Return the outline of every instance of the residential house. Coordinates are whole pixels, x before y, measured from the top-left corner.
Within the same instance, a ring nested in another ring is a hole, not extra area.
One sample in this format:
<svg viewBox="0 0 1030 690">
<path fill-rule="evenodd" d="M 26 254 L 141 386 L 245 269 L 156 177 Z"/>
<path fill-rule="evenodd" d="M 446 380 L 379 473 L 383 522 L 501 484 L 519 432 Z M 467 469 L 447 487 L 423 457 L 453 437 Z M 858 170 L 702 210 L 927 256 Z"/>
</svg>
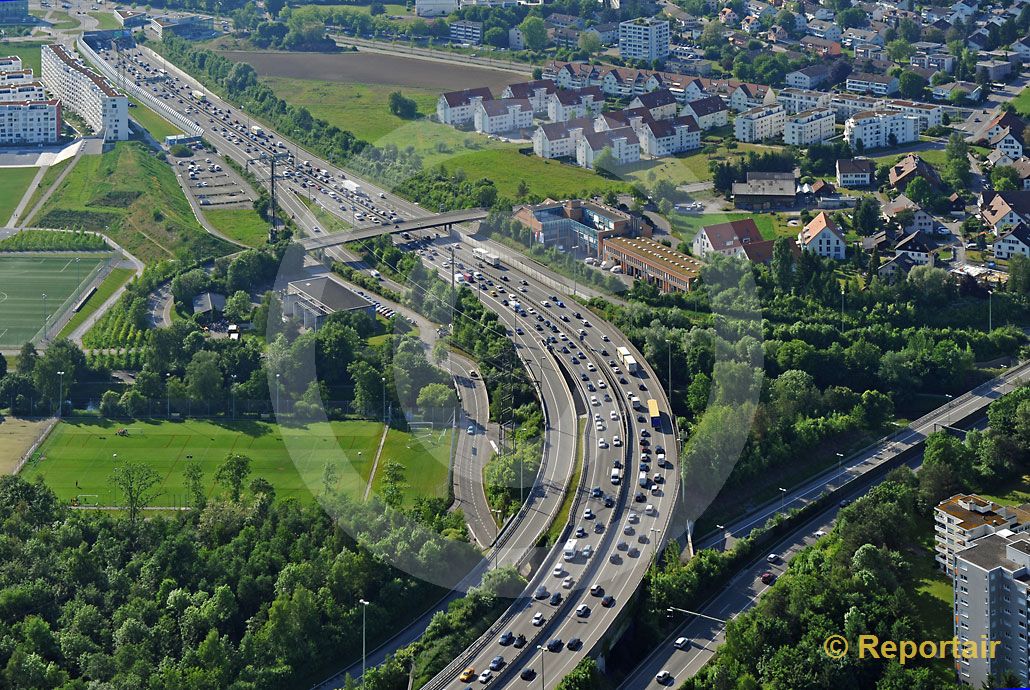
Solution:
<svg viewBox="0 0 1030 690">
<path fill-rule="evenodd" d="M 1006 228 L 1015 226 L 1021 223 L 1030 223 L 1030 191 L 1023 190 L 998 192 L 991 190 L 982 192 L 978 203 L 980 215 L 984 222 L 994 230 L 995 234 L 999 234 Z"/>
<path fill-rule="evenodd" d="M 713 95 L 686 103 L 681 111 L 681 115 L 692 116 L 702 130 L 706 130 L 727 125 L 729 108 L 719 96 Z"/>
<path fill-rule="evenodd" d="M 659 89 L 636 97 L 630 102 L 629 108 L 646 108 L 654 119 L 661 120 L 675 118 L 680 107 L 674 95 L 667 89 Z"/>
<path fill-rule="evenodd" d="M 1005 127 L 996 133 L 988 142 L 993 149 L 1004 153 L 1013 159 L 1017 159 L 1023 156 L 1024 151 L 1023 136 L 1023 129 L 1010 127 Z"/>
<path fill-rule="evenodd" d="M 563 158 L 575 158 L 577 151 L 578 141 L 584 131 L 593 131 L 593 119 L 588 117 L 582 117 L 563 122 L 546 123 L 538 126 L 532 137 L 534 152 L 537 156 L 550 159 Z"/>
<path fill-rule="evenodd" d="M 983 52 L 991 43 L 991 37 L 989 31 L 985 28 L 981 28 L 970 35 L 966 40 L 966 44 L 969 49 L 975 52 Z"/>
<path fill-rule="evenodd" d="M 595 25 L 584 29 L 582 33 L 590 33 L 596 35 L 602 45 L 610 45 L 618 43 L 619 33 L 619 25 L 615 22 L 609 22 Z"/>
<path fill-rule="evenodd" d="M 550 94 L 547 111 L 548 117 L 551 121 L 567 121 L 574 118 L 590 116 L 595 118 L 601 111 L 604 104 L 604 95 L 598 87 L 588 87 L 578 91 L 569 91 L 559 90 Z"/>
<path fill-rule="evenodd" d="M 932 234 L 935 226 L 934 219 L 916 203 L 902 194 L 884 205 L 882 209 L 882 215 L 888 221 L 897 221 L 900 225 L 899 215 L 903 220 L 910 217 L 900 228 L 902 234 L 921 233 Z"/>
<path fill-rule="evenodd" d="M 949 73 L 954 72 L 955 58 L 953 55 L 946 53 L 934 53 L 918 52 L 910 57 L 910 65 L 916 67 Z"/>
<path fill-rule="evenodd" d="M 987 165 L 991 167 L 1006 166 L 1011 166 L 1015 161 L 1011 158 L 1003 150 L 995 149 L 987 156 L 986 161 Z"/>
<path fill-rule="evenodd" d="M 836 57 L 842 54 L 841 43 L 814 36 L 805 36 L 799 43 L 800 47 L 807 53 L 821 57 Z"/>
<path fill-rule="evenodd" d="M 981 122 L 977 122 L 978 125 L 967 140 L 975 144 L 988 145 L 989 141 L 1007 129 L 1013 131 L 1021 131 L 1025 126 L 1024 122 L 1019 115 L 1013 112 L 996 110 L 991 113 L 989 118 Z"/>
<path fill-rule="evenodd" d="M 808 35 L 834 42 L 840 42 L 842 39 L 842 33 L 841 29 L 835 22 L 817 19 L 808 21 L 807 28 Z"/>
<path fill-rule="evenodd" d="M 1011 166 L 1016 169 L 1017 176 L 1019 181 L 1018 184 L 1019 188 L 1025 190 L 1030 190 L 1030 158 L 1024 157 L 1011 162 Z"/>
<path fill-rule="evenodd" d="M 875 180 L 876 168 L 874 161 L 864 158 L 855 158 L 853 159 L 840 159 L 836 161 L 836 178 L 838 187 L 858 188 L 871 186 Z"/>
<path fill-rule="evenodd" d="M 867 29 L 857 28 L 849 28 L 844 31 L 841 39 L 842 45 L 850 47 L 857 45 L 871 45 L 884 46 L 885 42 L 883 37 L 879 32 Z"/>
<path fill-rule="evenodd" d="M 959 81 L 955 81 L 944 84 L 933 86 L 931 92 L 933 100 L 942 101 L 951 101 L 960 97 L 952 94 L 961 93 L 963 97 L 972 102 L 980 102 L 983 92 L 981 86 L 973 82 Z"/>
<path fill-rule="evenodd" d="M 553 13 L 547 17 L 547 23 L 557 28 L 570 28 L 582 29 L 585 24 L 584 20 L 580 17 L 561 13 Z"/>
<path fill-rule="evenodd" d="M 772 105 L 776 103 L 776 94 L 770 87 L 764 85 L 745 83 L 741 83 L 733 89 L 728 100 L 729 107 L 739 113 L 751 109 L 767 105 Z"/>
<path fill-rule="evenodd" d="M 516 26 L 509 29 L 508 34 L 508 48 L 513 51 L 520 51 L 526 49 L 525 36 L 519 27 Z"/>
<path fill-rule="evenodd" d="M 1000 234 L 993 245 L 994 258 L 1007 260 L 1013 256 L 1018 255 L 1030 258 L 1030 226 L 1026 223 L 1020 223 Z"/>
<path fill-rule="evenodd" d="M 845 87 L 847 91 L 870 94 L 878 96 L 888 96 L 897 92 L 899 87 L 899 81 L 897 77 L 869 73 L 857 72 L 848 76 Z"/>
<path fill-rule="evenodd" d="M 526 99 L 531 103 L 534 113 L 546 115 L 551 94 L 556 92 L 557 88 L 553 80 L 545 79 L 509 84 L 501 94 L 501 99 Z"/>
<path fill-rule="evenodd" d="M 882 110 L 859 113 L 849 118 L 845 123 L 844 137 L 854 151 L 860 152 L 879 148 L 890 147 L 912 142 L 918 140 L 918 118 L 909 115 Z"/>
<path fill-rule="evenodd" d="M 824 84 L 829 78 L 829 69 L 826 64 L 820 63 L 819 64 L 811 65 L 789 73 L 785 77 L 785 81 L 788 86 L 793 88 L 810 90 L 815 89 Z"/>
<path fill-rule="evenodd" d="M 695 235 L 692 241 L 691 248 L 692 254 L 697 257 L 703 259 L 714 253 L 721 254 L 732 257 L 744 257 L 744 246 L 764 241 L 752 217 L 740 220 L 702 227 Z"/>
<path fill-rule="evenodd" d="M 718 21 L 723 24 L 730 27 L 737 26 L 740 20 L 739 16 L 730 7 L 725 7 L 718 13 Z"/>
<path fill-rule="evenodd" d="M 805 147 L 825 141 L 833 136 L 835 132 L 835 119 L 833 111 L 827 108 L 817 108 L 788 116 L 785 120 L 783 132 L 784 144 Z"/>
<path fill-rule="evenodd" d="M 877 268 L 877 275 L 880 279 L 889 284 L 894 284 L 899 280 L 907 276 L 911 269 L 918 265 L 906 254 L 902 254 L 890 258 Z"/>
<path fill-rule="evenodd" d="M 593 132 L 584 130 L 577 143 L 577 162 L 582 168 L 593 169 L 595 160 L 605 149 L 609 150 L 619 166 L 640 161 L 640 143 L 637 135 L 630 126 L 617 129 L 598 132 Z"/>
<path fill-rule="evenodd" d="M 844 234 L 829 216 L 825 212 L 821 212 L 807 224 L 798 235 L 797 242 L 802 251 L 812 252 L 820 256 L 839 260 L 844 259 L 846 246 Z"/>
<path fill-rule="evenodd" d="M 917 265 L 934 265 L 936 254 L 939 248 L 935 241 L 929 235 L 919 232 L 914 232 L 901 238 L 895 246 L 895 256 L 906 256 Z"/>
<path fill-rule="evenodd" d="M 911 153 L 892 165 L 889 171 L 888 182 L 890 187 L 899 191 L 904 192 L 910 182 L 917 177 L 922 177 L 936 190 L 943 191 L 944 186 L 937 171 L 923 160 L 918 154 Z"/>
<path fill-rule="evenodd" d="M 1026 61 L 1030 60 L 1030 34 L 1018 40 L 1012 44 L 1012 49 L 1021 60 Z"/>
<path fill-rule="evenodd" d="M 486 86 L 460 91 L 456 91 L 444 93 L 438 98 L 437 107 L 437 118 L 441 123 L 456 126 L 473 121 L 475 107 L 478 102 L 485 100 L 492 100 L 492 94 Z"/>
<path fill-rule="evenodd" d="M 734 135 L 737 140 L 750 143 L 779 137 L 783 134 L 786 115 L 784 108 L 778 104 L 769 106 L 762 106 L 748 110 L 737 115 L 734 121 Z"/>
<path fill-rule="evenodd" d="M 533 107 L 529 99 L 509 98 L 490 100 L 477 102 L 474 113 L 474 126 L 477 132 L 488 134 L 495 134 L 514 131 L 531 127 L 533 120 Z"/>
<path fill-rule="evenodd" d="M 788 114 L 794 114 L 818 108 L 829 108 L 832 97 L 832 93 L 827 92 L 795 88 L 784 88 L 777 93 L 777 102 L 785 109 Z"/>
</svg>

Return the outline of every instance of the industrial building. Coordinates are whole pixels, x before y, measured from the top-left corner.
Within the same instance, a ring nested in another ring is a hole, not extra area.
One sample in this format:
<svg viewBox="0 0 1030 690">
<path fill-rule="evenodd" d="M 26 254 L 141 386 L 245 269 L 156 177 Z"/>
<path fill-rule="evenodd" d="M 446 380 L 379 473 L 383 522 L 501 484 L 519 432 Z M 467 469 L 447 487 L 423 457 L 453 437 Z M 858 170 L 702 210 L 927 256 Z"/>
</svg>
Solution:
<svg viewBox="0 0 1030 690">
<path fill-rule="evenodd" d="M 363 297 L 356 294 L 337 281 L 327 276 L 322 276 L 288 283 L 283 305 L 283 314 L 297 320 L 303 328 L 315 330 L 319 329 L 326 319 L 333 314 L 342 312 L 363 311 L 371 316 L 375 315 L 375 305 Z"/>
</svg>

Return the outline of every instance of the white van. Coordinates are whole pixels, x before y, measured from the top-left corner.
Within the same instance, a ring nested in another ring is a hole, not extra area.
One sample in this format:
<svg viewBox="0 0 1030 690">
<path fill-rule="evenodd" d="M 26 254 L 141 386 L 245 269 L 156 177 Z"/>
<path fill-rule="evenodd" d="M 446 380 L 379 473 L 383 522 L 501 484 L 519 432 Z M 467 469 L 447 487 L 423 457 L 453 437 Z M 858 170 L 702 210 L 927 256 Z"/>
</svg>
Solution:
<svg viewBox="0 0 1030 690">
<path fill-rule="evenodd" d="M 374 269 L 369 269 L 369 273 L 373 278 L 377 280 L 381 279 L 381 275 L 378 271 Z"/>
<path fill-rule="evenodd" d="M 571 539 L 566 542 L 563 551 L 563 556 L 565 561 L 570 561 L 576 558 L 577 552 L 577 545 L 578 543 L 576 539 Z"/>
<path fill-rule="evenodd" d="M 621 480 L 621 470 L 617 468 L 613 468 L 611 472 L 611 476 L 610 478 L 611 484 L 616 485 L 620 484 Z"/>
</svg>

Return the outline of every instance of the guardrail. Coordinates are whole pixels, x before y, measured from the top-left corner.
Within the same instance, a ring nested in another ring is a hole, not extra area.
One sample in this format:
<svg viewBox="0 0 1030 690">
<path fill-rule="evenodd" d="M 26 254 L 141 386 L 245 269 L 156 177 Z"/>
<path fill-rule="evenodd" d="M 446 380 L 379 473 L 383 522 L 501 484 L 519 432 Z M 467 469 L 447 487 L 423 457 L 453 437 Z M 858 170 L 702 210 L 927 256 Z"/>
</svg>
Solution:
<svg viewBox="0 0 1030 690">
<path fill-rule="evenodd" d="M 131 95 L 164 118 L 181 129 L 188 135 L 200 137 L 204 136 L 204 129 L 188 118 L 171 108 L 162 100 L 149 91 L 139 86 L 133 81 L 127 81 L 100 55 L 89 46 L 80 36 L 76 41 L 76 47 L 79 52 L 97 67 L 102 74 L 115 85 Z"/>
</svg>

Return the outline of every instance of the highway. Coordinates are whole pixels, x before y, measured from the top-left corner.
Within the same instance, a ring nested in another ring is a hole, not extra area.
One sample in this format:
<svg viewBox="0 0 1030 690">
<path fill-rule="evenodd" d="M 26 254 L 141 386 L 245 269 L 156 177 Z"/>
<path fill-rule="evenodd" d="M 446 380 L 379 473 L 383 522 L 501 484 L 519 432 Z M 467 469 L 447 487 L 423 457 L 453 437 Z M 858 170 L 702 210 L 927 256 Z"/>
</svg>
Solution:
<svg viewBox="0 0 1030 690">
<path fill-rule="evenodd" d="M 808 502 L 829 491 L 840 490 L 840 499 L 852 500 L 866 491 L 883 475 L 869 476 L 881 465 L 907 449 L 920 445 L 930 433 L 985 409 L 989 403 L 1030 379 L 1030 363 L 1023 363 L 925 415 L 891 437 L 848 459 L 842 466 L 794 491 L 784 502 L 787 508 Z M 663 669 L 671 674 L 676 685 L 696 673 L 711 657 L 723 641 L 724 625 L 714 620 L 692 617 L 673 633 L 627 677 L 620 690 L 655 689 L 665 687 L 656 680 L 656 674 Z M 816 540 L 815 530 L 827 531 L 838 510 L 836 505 L 800 527 L 771 550 L 781 556 L 783 563 L 770 565 L 762 556 L 731 580 L 724 590 L 699 612 L 711 617 L 726 620 L 746 611 L 769 586 L 761 582 L 762 572 L 782 573 L 791 556 Z M 745 536 L 781 509 L 778 501 L 747 518 L 727 526 L 726 530 L 698 540 L 704 548 L 721 548 L 729 538 Z M 690 640 L 689 648 L 677 649 L 673 643 L 681 636 Z"/>
</svg>

